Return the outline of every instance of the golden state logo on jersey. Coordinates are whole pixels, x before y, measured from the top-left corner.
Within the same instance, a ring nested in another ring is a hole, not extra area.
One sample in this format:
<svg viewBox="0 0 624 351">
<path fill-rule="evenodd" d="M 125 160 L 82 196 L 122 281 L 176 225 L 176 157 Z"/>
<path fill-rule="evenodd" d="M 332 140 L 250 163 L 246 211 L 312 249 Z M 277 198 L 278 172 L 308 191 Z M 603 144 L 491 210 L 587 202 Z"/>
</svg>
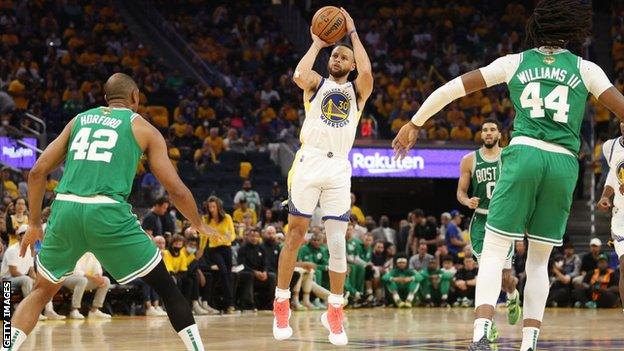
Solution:
<svg viewBox="0 0 624 351">
<path fill-rule="evenodd" d="M 624 184 L 624 160 L 617 165 L 616 172 L 616 177 L 620 185 Z"/>
<path fill-rule="evenodd" d="M 343 127 L 349 123 L 349 119 L 348 119 L 351 106 L 351 97 L 343 91 L 339 89 L 333 89 L 325 93 L 321 103 L 321 118 L 324 123 L 335 128 Z"/>
</svg>

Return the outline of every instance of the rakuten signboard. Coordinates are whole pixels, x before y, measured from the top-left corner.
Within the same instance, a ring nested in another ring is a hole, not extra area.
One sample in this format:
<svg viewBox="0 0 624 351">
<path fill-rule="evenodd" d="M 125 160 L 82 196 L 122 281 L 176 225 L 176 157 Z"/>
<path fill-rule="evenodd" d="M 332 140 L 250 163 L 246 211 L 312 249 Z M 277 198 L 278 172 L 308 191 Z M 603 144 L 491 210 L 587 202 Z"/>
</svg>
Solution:
<svg viewBox="0 0 624 351">
<path fill-rule="evenodd" d="M 413 178 L 459 178 L 459 167 L 462 157 L 473 150 L 467 149 L 412 149 L 402 161 L 394 160 L 392 148 L 353 148 L 348 156 L 351 163 L 353 177 L 390 177 Z"/>
<path fill-rule="evenodd" d="M 15 168 L 29 169 L 33 167 L 36 160 L 36 154 L 34 150 L 25 146 L 18 144 L 16 140 L 8 137 L 0 137 L 0 146 L 1 150 L 0 159 L 2 163 Z M 22 141 L 37 148 L 37 139 L 33 138 L 23 138 Z"/>
</svg>

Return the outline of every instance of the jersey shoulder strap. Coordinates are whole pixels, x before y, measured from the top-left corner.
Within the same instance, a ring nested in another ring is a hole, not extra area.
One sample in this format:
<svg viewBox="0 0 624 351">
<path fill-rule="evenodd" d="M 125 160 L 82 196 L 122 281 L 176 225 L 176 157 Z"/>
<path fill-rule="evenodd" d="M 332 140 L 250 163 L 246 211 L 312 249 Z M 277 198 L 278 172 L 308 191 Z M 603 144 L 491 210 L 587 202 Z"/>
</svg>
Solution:
<svg viewBox="0 0 624 351">
<path fill-rule="evenodd" d="M 471 175 L 474 176 L 476 168 L 477 163 L 480 162 L 480 156 L 478 150 L 476 150 L 472 152 L 468 155 L 472 154 L 472 160 L 471 171 Z"/>
</svg>

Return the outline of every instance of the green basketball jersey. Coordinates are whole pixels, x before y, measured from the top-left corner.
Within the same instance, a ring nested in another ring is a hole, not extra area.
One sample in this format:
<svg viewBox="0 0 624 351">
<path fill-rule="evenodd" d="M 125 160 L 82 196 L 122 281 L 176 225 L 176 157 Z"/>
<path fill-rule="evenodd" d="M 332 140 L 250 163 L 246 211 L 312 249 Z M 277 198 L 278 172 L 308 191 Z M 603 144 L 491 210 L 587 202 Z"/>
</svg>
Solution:
<svg viewBox="0 0 624 351">
<path fill-rule="evenodd" d="M 474 152 L 474 162 L 472 167 L 471 190 L 471 197 L 476 197 L 480 198 L 478 209 L 489 209 L 489 203 L 492 196 L 495 185 L 500 176 L 501 169 L 500 154 L 495 160 L 486 160 L 481 154 L 481 149 Z"/>
<path fill-rule="evenodd" d="M 508 83 L 510 97 L 516 112 L 512 137 L 525 136 L 559 145 L 577 154 L 581 146 L 579 135 L 585 109 L 585 105 L 589 92 L 581 77 L 580 66 L 582 59 L 566 50 L 549 54 L 533 49 L 522 52 L 519 66 Z"/>
<path fill-rule="evenodd" d="M 103 195 L 111 197 L 119 201 L 125 201 L 130 193 L 142 151 L 137 142 L 132 131 L 131 122 L 138 115 L 129 109 L 123 108 L 97 107 L 77 115 L 72 126 L 65 163 L 65 171 L 55 192 L 86 196 Z"/>
</svg>

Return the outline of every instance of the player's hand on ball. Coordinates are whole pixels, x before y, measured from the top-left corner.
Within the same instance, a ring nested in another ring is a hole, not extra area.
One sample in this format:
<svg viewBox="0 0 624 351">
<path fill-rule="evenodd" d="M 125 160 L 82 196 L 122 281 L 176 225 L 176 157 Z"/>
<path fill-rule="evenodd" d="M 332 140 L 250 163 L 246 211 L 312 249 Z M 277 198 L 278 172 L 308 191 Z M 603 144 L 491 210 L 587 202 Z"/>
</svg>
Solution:
<svg viewBox="0 0 624 351">
<path fill-rule="evenodd" d="M 469 199 L 468 206 L 471 209 L 475 209 L 478 207 L 480 200 L 481 199 L 477 197 L 473 197 Z"/>
<path fill-rule="evenodd" d="M 403 126 L 393 141 L 392 146 L 394 150 L 395 158 L 401 160 L 406 156 L 408 152 L 411 148 L 416 142 L 418 137 L 419 127 L 410 122 L 409 122 Z"/>
<path fill-rule="evenodd" d="M 598 209 L 605 212 L 609 210 L 611 206 L 611 204 L 610 199 L 606 197 L 602 197 L 599 201 L 597 205 Z"/>
<path fill-rule="evenodd" d="M 332 43 L 328 43 L 319 38 L 318 36 L 313 33 L 312 28 L 311 26 L 310 28 L 310 32 L 313 42 L 317 47 L 322 48 L 327 47 L 332 45 Z"/>
<path fill-rule="evenodd" d="M 31 254 L 34 258 L 35 255 L 34 250 L 34 246 L 35 242 L 39 240 L 43 240 L 43 229 L 41 224 L 31 224 L 28 228 L 22 239 L 20 246 L 20 251 L 19 256 L 23 258 L 29 246 L 30 246 Z"/>
<path fill-rule="evenodd" d="M 346 29 L 347 33 L 349 33 L 353 30 L 355 30 L 354 20 L 352 18 L 349 14 L 345 9 L 341 7 L 340 10 L 344 17 L 345 17 L 346 21 L 345 26 L 346 24 Z"/>
</svg>

